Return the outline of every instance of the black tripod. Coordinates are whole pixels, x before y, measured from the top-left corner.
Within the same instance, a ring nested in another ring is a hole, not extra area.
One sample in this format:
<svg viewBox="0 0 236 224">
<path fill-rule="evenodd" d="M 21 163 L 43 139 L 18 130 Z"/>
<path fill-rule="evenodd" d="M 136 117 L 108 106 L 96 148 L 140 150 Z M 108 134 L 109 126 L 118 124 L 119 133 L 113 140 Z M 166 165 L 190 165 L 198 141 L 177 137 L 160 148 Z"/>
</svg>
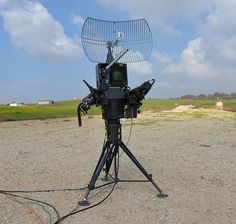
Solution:
<svg viewBox="0 0 236 224">
<path fill-rule="evenodd" d="M 149 174 L 122 141 L 121 128 L 120 119 L 112 119 L 110 120 L 105 120 L 107 139 L 104 143 L 101 155 L 100 157 L 88 186 L 87 190 L 82 201 L 79 202 L 79 205 L 86 206 L 90 204 L 88 200 L 89 195 L 91 190 L 95 189 L 95 184 L 102 170 L 104 169 L 105 173 L 103 180 L 108 180 L 109 171 L 113 161 L 114 161 L 115 171 L 115 176 L 111 178 L 114 180 L 110 183 L 125 182 L 151 182 L 156 189 L 160 192 L 158 193 L 157 197 L 164 198 L 168 196 L 168 195 L 164 193 L 154 181 L 151 174 Z M 140 180 L 122 180 L 118 178 L 117 159 L 116 160 L 119 150 L 120 147 L 123 151 L 132 161 L 147 178 L 148 179 L 144 181 Z"/>
</svg>

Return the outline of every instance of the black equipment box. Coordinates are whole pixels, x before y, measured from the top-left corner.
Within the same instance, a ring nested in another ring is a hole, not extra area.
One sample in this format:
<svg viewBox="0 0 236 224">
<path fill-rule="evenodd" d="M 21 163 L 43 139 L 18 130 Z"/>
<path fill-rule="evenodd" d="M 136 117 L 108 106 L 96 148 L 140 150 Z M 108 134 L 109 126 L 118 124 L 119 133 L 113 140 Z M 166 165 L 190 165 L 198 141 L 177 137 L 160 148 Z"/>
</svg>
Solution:
<svg viewBox="0 0 236 224">
<path fill-rule="evenodd" d="M 120 63 L 116 63 L 111 66 L 108 70 L 106 70 L 106 66 L 110 64 L 108 63 L 98 63 L 96 67 L 96 75 L 97 87 L 100 87 L 104 85 L 108 85 L 111 87 L 124 87 L 128 85 L 127 74 L 127 64 Z"/>
</svg>

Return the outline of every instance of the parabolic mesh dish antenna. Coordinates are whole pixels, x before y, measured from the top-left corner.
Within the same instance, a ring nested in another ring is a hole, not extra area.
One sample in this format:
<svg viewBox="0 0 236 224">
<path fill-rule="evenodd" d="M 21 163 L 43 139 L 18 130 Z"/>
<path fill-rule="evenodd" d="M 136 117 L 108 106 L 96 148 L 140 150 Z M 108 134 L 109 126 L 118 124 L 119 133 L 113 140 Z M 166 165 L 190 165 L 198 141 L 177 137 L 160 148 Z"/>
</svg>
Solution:
<svg viewBox="0 0 236 224">
<path fill-rule="evenodd" d="M 93 62 L 103 63 L 110 62 L 125 50 L 129 49 L 119 60 L 120 63 L 136 62 L 141 61 L 148 60 L 152 51 L 152 35 L 148 24 L 145 19 L 134 20 L 126 21 L 109 21 L 99 20 L 88 17 L 84 22 L 81 35 L 81 39 L 84 50 L 89 60 Z"/>
</svg>

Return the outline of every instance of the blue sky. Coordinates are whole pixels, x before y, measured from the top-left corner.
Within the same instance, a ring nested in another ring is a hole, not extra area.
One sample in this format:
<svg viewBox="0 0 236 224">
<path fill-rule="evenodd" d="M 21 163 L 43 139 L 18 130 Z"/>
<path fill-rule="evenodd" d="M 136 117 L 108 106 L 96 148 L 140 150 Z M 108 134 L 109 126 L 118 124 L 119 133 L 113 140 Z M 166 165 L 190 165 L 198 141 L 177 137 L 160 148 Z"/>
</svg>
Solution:
<svg viewBox="0 0 236 224">
<path fill-rule="evenodd" d="M 14 101 L 21 102 L 36 102 L 41 99 L 51 99 L 56 100 L 71 99 L 75 96 L 84 97 L 89 92 L 81 80 L 85 79 L 95 87 L 95 63 L 90 62 L 85 55 L 80 40 L 81 29 L 86 16 L 106 20 L 125 20 L 145 18 L 149 24 L 153 35 L 153 51 L 149 61 L 138 63 L 128 63 L 129 81 L 129 86 L 134 87 L 151 78 L 155 78 L 157 82 L 148 96 L 161 98 L 168 97 L 177 97 L 189 93 L 195 94 L 219 92 L 236 92 L 236 0 L 230 0 L 175 0 L 87 0 L 0 0 L 0 105 Z"/>
</svg>

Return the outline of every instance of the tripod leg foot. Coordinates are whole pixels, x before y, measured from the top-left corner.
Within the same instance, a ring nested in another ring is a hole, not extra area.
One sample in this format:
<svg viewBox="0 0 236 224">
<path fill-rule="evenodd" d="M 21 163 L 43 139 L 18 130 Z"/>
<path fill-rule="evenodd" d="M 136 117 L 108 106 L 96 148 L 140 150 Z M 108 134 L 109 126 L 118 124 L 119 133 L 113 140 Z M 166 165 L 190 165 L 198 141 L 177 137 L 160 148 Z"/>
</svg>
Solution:
<svg viewBox="0 0 236 224">
<path fill-rule="evenodd" d="M 78 205 L 83 206 L 89 206 L 90 204 L 89 200 L 88 202 L 88 197 L 90 192 L 90 188 L 89 190 L 90 186 L 88 186 L 88 188 L 83 199 L 83 200 L 78 202 Z"/>
<path fill-rule="evenodd" d="M 78 205 L 83 206 L 89 206 L 90 204 L 91 203 L 87 200 L 85 199 L 83 200 L 78 202 Z"/>
<path fill-rule="evenodd" d="M 167 198 L 168 196 L 169 195 L 162 192 L 156 195 L 158 196 L 156 197 L 161 198 Z"/>
</svg>

